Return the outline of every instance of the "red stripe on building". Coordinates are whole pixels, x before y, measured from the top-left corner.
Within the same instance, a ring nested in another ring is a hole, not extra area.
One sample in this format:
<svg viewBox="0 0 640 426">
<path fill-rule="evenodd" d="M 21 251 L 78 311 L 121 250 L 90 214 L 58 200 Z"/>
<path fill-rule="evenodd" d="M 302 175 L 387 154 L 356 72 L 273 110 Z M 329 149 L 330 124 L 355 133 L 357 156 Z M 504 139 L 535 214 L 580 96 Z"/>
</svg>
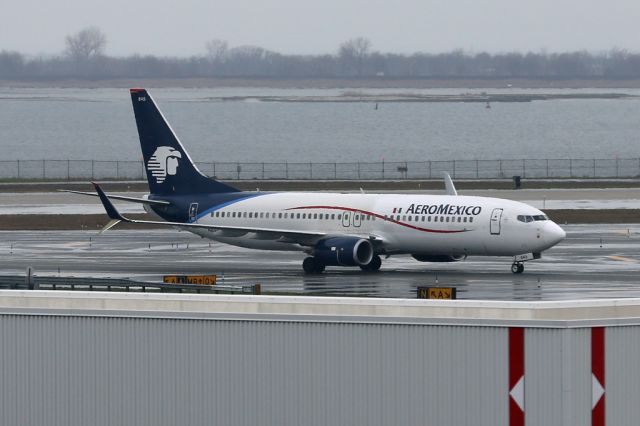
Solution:
<svg viewBox="0 0 640 426">
<path fill-rule="evenodd" d="M 525 362 L 525 351 L 524 328 L 509 328 L 509 426 L 525 426 L 524 388 Z"/>
<path fill-rule="evenodd" d="M 606 422 L 605 415 L 605 350 L 605 328 L 600 327 L 596 328 L 592 328 L 591 337 L 592 373 L 592 426 L 605 426 Z"/>
</svg>

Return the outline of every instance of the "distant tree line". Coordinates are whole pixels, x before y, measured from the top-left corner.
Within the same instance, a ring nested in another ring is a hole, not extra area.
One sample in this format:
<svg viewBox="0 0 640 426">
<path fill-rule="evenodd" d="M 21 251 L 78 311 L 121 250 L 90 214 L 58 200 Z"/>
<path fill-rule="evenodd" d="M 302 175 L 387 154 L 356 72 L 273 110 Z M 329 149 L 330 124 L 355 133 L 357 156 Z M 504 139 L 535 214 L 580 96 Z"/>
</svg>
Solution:
<svg viewBox="0 0 640 426">
<path fill-rule="evenodd" d="M 48 57 L 29 57 L 18 52 L 5 50 L 0 51 L 0 79 L 26 80 L 79 78 L 84 79 L 151 78 L 366 78 L 550 78 L 640 78 L 640 54 L 615 49 L 601 54 L 584 51 L 564 53 L 471 53 L 458 50 L 446 53 L 433 54 L 421 52 L 410 54 L 385 53 L 374 51 L 369 40 L 362 37 L 347 40 L 332 54 L 306 55 L 283 54 L 255 46 L 230 47 L 225 40 L 211 40 L 206 43 L 202 54 L 189 57 L 162 57 L 138 54 L 125 57 L 115 57 L 104 54 L 108 39 L 99 28 L 89 27 L 66 37 L 66 49 L 62 54 Z"/>
</svg>

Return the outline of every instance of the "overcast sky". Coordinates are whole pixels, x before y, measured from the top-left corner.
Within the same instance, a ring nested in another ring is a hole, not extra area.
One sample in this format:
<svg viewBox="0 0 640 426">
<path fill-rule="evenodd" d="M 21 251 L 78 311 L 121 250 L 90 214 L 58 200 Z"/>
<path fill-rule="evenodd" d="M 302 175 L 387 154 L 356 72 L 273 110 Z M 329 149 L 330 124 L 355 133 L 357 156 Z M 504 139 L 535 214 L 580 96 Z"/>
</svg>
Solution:
<svg viewBox="0 0 640 426">
<path fill-rule="evenodd" d="M 585 49 L 596 53 L 616 47 L 640 53 L 640 0 L 315 0 L 170 0 L 1 0 L 0 50 L 15 50 L 29 54 L 55 54 L 64 50 L 64 36 L 90 25 L 99 26 L 108 36 L 106 54 L 118 56 L 136 53 L 178 56 L 186 56 L 203 53 L 206 39 L 226 39 L 230 46 L 255 45 L 283 53 L 334 53 L 342 41 L 361 35 L 372 40 L 373 49 L 384 52 L 442 52 L 460 48 L 470 52 L 541 51 L 553 52 Z"/>
</svg>

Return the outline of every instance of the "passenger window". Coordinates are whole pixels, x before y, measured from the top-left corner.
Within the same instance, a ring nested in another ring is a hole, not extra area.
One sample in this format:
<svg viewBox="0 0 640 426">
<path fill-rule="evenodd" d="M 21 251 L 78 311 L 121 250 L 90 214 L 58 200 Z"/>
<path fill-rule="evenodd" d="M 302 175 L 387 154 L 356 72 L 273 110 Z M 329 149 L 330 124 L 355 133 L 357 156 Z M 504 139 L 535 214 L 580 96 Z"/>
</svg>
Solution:
<svg viewBox="0 0 640 426">
<path fill-rule="evenodd" d="M 411 222 L 412 221 L 412 217 L 410 216 L 408 216 L 408 221 Z"/>
<path fill-rule="evenodd" d="M 251 212 L 250 211 L 248 217 L 251 218 L 253 217 L 253 213 Z"/>
<path fill-rule="evenodd" d="M 296 216 L 297 219 L 300 219 L 301 215 L 300 213 L 297 213 Z"/>
<path fill-rule="evenodd" d="M 467 217 L 464 217 L 463 220 L 464 223 L 468 222 L 467 221 Z"/>
<path fill-rule="evenodd" d="M 428 216 L 427 219 L 428 222 L 431 222 L 431 216 Z"/>
<path fill-rule="evenodd" d="M 419 216 L 415 216 L 415 221 L 418 222 L 419 220 Z"/>
<path fill-rule="evenodd" d="M 458 217 L 457 220 L 458 223 L 462 222 L 461 221 L 461 217 Z"/>
<path fill-rule="evenodd" d="M 331 219 L 334 220 L 335 218 L 335 214 L 331 214 Z"/>
<path fill-rule="evenodd" d="M 340 220 L 341 220 L 342 216 L 341 214 L 338 214 L 337 219 Z"/>
<path fill-rule="evenodd" d="M 473 217 L 469 217 L 469 221 L 470 223 L 473 222 Z"/>
<path fill-rule="evenodd" d="M 446 220 L 447 223 L 448 221 L 449 223 L 450 219 L 447 215 Z"/>
<path fill-rule="evenodd" d="M 278 213 L 278 217 L 280 220 L 283 216 L 283 214 L 282 213 Z"/>
<path fill-rule="evenodd" d="M 321 212 L 319 215 L 319 219 L 322 220 L 323 219 L 323 215 Z"/>
</svg>

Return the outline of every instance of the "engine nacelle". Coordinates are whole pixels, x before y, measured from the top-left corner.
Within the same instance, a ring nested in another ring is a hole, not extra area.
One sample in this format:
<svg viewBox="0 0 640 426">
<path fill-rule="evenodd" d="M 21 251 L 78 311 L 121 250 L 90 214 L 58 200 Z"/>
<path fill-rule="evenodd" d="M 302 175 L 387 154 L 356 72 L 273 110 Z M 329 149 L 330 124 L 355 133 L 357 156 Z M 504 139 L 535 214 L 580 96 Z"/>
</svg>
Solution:
<svg viewBox="0 0 640 426">
<path fill-rule="evenodd" d="M 373 257 L 374 253 L 373 247 L 370 241 L 366 239 L 353 237 L 335 237 L 319 240 L 314 249 L 314 257 L 325 265 L 330 266 L 355 266 L 366 265 L 370 263 Z"/>
<path fill-rule="evenodd" d="M 466 257 L 463 255 L 432 255 L 412 254 L 413 258 L 421 262 L 453 262 L 462 260 Z"/>
</svg>

